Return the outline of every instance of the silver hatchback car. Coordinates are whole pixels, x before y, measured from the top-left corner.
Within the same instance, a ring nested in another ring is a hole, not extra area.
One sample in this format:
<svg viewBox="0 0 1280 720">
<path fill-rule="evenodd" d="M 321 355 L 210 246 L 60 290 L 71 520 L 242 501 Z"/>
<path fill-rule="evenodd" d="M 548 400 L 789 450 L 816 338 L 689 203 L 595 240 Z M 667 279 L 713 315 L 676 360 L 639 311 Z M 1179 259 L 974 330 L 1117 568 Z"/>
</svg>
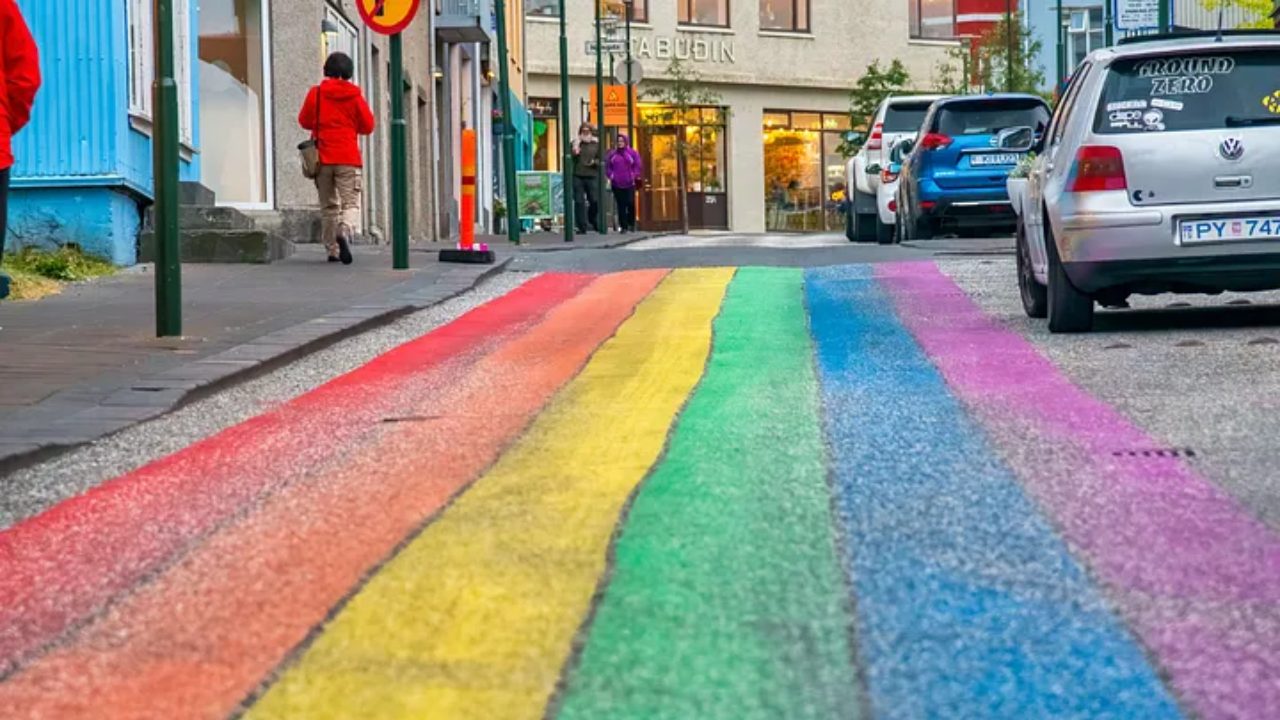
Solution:
<svg viewBox="0 0 1280 720">
<path fill-rule="evenodd" d="M 1044 137 L 1037 144 L 1018 221 L 1019 280 L 1024 308 L 1030 317 L 1048 317 L 1051 332 L 1086 332 L 1092 328 L 1095 303 L 1122 308 L 1131 294 L 1211 293 L 1280 289 L 1280 32 L 1230 31 L 1143 39 L 1091 53 L 1073 74 Z"/>
</svg>

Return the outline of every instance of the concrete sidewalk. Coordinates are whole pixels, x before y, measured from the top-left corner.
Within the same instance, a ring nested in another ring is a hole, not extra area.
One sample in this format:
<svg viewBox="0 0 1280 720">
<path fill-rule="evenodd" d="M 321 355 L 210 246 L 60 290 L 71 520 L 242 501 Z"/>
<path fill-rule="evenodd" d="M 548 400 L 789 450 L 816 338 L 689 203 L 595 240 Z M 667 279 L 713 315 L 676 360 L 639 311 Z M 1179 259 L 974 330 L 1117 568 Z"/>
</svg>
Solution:
<svg viewBox="0 0 1280 720">
<path fill-rule="evenodd" d="M 62 449 L 89 442 L 164 413 L 218 387 L 247 378 L 366 329 L 464 292 L 492 273 L 500 271 L 511 256 L 504 242 L 496 247 L 500 261 L 492 266 L 445 265 L 418 252 L 411 253 L 409 271 L 391 271 L 391 252 L 386 246 L 357 247 L 354 266 L 327 263 L 321 248 L 301 245 L 293 258 L 271 265 L 189 265 L 183 266 L 184 338 L 154 338 L 154 277 L 149 266 L 131 269 L 111 278 L 69 286 L 62 294 L 32 303 L 0 302 L 0 473 Z"/>
</svg>

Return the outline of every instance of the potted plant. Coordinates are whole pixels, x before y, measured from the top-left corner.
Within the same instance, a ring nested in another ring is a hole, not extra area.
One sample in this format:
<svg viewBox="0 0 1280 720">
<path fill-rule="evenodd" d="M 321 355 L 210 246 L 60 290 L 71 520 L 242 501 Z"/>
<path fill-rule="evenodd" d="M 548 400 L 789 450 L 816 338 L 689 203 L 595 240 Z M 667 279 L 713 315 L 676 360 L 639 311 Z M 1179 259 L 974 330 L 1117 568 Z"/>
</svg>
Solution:
<svg viewBox="0 0 1280 720">
<path fill-rule="evenodd" d="M 1027 192 L 1027 185 L 1030 172 L 1035 159 L 1035 153 L 1029 153 L 1022 157 L 1018 164 L 1010 173 L 1007 180 L 1007 187 L 1010 200 L 1015 213 L 1021 216 Z"/>
</svg>

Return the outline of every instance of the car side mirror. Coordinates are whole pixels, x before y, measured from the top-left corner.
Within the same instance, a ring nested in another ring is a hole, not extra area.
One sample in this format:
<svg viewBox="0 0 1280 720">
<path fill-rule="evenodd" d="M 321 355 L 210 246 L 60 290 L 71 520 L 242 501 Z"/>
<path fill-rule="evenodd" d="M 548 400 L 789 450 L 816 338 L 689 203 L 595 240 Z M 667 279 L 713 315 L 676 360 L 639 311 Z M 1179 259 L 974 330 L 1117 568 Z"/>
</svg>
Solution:
<svg viewBox="0 0 1280 720">
<path fill-rule="evenodd" d="M 1021 153 L 1031 151 L 1036 143 L 1035 130 L 1031 127 L 1015 127 L 1002 130 L 996 135 L 995 144 L 998 149 Z"/>
</svg>

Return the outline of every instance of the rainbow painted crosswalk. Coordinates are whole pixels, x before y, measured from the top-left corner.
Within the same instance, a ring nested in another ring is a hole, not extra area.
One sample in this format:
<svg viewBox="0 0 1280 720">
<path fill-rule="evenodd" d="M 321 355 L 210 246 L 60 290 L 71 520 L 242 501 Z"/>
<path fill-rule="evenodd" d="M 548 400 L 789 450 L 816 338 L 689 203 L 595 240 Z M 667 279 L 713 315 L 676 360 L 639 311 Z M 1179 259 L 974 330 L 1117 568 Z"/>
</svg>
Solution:
<svg viewBox="0 0 1280 720">
<path fill-rule="evenodd" d="M 508 720 L 866 718 L 1271 718 L 1280 706 L 1280 538 L 1178 457 L 1117 458 L 1107 449 L 1154 442 L 1114 409 L 1083 391 L 1020 336 L 989 318 L 932 262 L 807 270 L 748 268 L 545 275 L 305 395 L 0 532 L 0 716 L 7 718 L 403 718 Z M 1046 468 L 1029 438 L 1070 450 Z M 324 432 L 342 436 L 343 443 L 315 443 Z"/>
</svg>

